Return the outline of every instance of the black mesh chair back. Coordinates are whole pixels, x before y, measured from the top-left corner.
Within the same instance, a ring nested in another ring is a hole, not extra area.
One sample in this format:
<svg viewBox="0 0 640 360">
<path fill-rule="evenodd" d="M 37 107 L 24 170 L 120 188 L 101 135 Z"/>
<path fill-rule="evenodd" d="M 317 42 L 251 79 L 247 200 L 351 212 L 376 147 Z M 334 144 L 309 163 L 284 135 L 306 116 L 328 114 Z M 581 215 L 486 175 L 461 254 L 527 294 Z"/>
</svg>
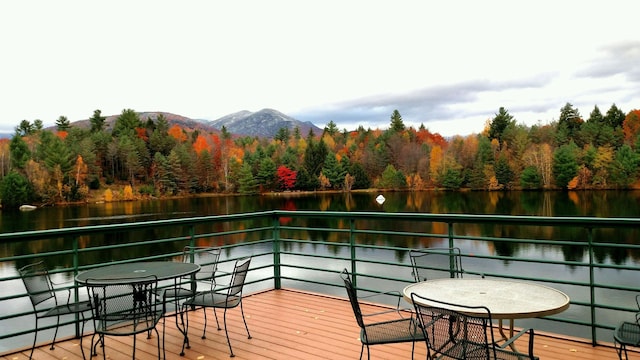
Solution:
<svg viewBox="0 0 640 360">
<path fill-rule="evenodd" d="M 157 338 L 158 358 L 162 356 L 159 333 L 157 329 L 157 325 L 163 315 L 163 304 L 157 300 L 158 279 L 154 276 L 115 279 L 111 281 L 88 279 L 86 283 L 92 308 L 95 332 L 92 341 L 93 356 L 97 355 L 97 344 L 105 345 L 105 336 L 133 336 L 133 359 L 135 359 L 136 345 L 136 334 L 155 332 Z M 106 359 L 106 350 L 103 349 L 103 358 Z M 99 337 L 98 341 L 94 343 L 95 335 Z"/>
<path fill-rule="evenodd" d="M 215 279 L 221 252 L 221 248 L 211 247 L 185 246 L 183 250 L 183 262 L 194 263 L 201 266 L 200 271 L 195 274 L 194 277 L 197 282 L 209 288 L 204 288 L 201 290 L 213 290 L 215 286 Z"/>
<path fill-rule="evenodd" d="M 60 323 L 60 316 L 65 315 L 75 315 L 80 318 L 82 325 L 81 336 L 84 331 L 84 322 L 85 324 L 84 312 L 90 311 L 89 301 L 85 301 L 75 302 L 71 301 L 71 290 L 67 288 L 67 301 L 61 304 L 57 299 L 54 284 L 44 263 L 41 261 L 25 266 L 19 269 L 19 273 L 26 289 L 30 300 L 32 304 L 36 322 L 34 338 L 29 358 L 32 358 L 36 343 L 40 323 L 39 319 L 50 317 L 57 317 L 54 335 L 50 349 L 55 350 L 55 343 Z M 84 358 L 84 349 L 80 346 Z"/>
<path fill-rule="evenodd" d="M 196 274 L 177 279 L 177 283 L 163 289 L 161 293 L 163 297 L 163 302 L 165 306 L 165 316 L 176 316 L 176 326 L 180 329 L 185 329 L 183 307 L 179 302 L 195 295 L 199 290 L 204 291 L 211 291 L 215 289 L 219 261 L 222 249 L 214 247 L 184 246 L 182 256 L 182 261 L 186 263 L 194 263 L 200 265 L 200 269 Z M 188 336 L 185 335 L 180 356 L 185 355 L 184 348 L 190 348 Z M 171 313 L 167 311 L 167 304 L 173 304 L 175 312 Z M 180 318 L 180 324 L 177 323 Z"/>
<path fill-rule="evenodd" d="M 349 275 L 348 270 L 344 269 L 341 274 L 342 279 L 353 311 L 358 325 L 361 329 L 365 329 L 365 325 L 362 313 L 357 295 L 357 291 L 354 286 Z"/>
<path fill-rule="evenodd" d="M 429 351 L 428 358 L 437 358 L 442 355 L 446 358 L 465 360 L 470 359 L 493 359 L 514 360 L 537 359 L 533 354 L 533 340 L 534 334 L 532 329 L 523 330 L 500 347 L 495 343 L 491 312 L 486 306 L 466 306 L 429 299 L 412 293 L 411 296 L 419 323 L 423 330 Z M 529 354 L 521 353 L 511 349 L 507 349 L 516 339 L 525 333 L 529 333 Z"/>
<path fill-rule="evenodd" d="M 247 257 L 236 260 L 233 271 L 230 275 L 229 283 L 224 285 L 218 284 L 219 288 L 212 290 L 199 292 L 195 295 L 184 302 L 184 307 L 191 307 L 195 308 L 199 307 L 208 308 L 212 308 L 216 317 L 216 322 L 218 326 L 218 330 L 221 330 L 215 309 L 224 309 L 224 328 L 230 352 L 230 357 L 234 356 L 232 347 L 230 342 L 227 323 L 227 310 L 240 306 L 241 313 L 248 339 L 252 339 L 247 324 L 242 304 L 242 293 L 245 281 L 250 267 L 251 257 Z M 205 321 L 202 338 L 206 340 L 207 318 L 205 310 Z M 187 317 L 187 329 L 188 327 L 188 315 Z"/>
<path fill-rule="evenodd" d="M 638 308 L 638 311 L 635 316 L 635 321 L 624 321 L 617 326 L 614 330 L 614 345 L 617 353 L 620 360 L 629 359 L 627 346 L 640 347 L 640 295 L 636 295 L 636 304 Z"/>
<path fill-rule="evenodd" d="M 357 295 L 357 291 L 351 280 L 348 270 L 344 269 L 340 275 L 343 281 L 357 322 L 361 330 L 360 333 L 361 347 L 360 360 L 364 352 L 364 348 L 366 345 L 368 358 L 370 358 L 370 350 L 369 346 L 375 345 L 412 342 L 412 359 L 413 357 L 415 342 L 425 340 L 417 322 L 409 312 L 410 317 L 403 317 L 398 306 L 396 309 L 367 314 L 363 314 L 361 310 L 359 299 Z M 387 314 L 392 312 L 397 314 L 396 318 L 390 320 L 378 321 L 365 321 L 365 317 L 373 317 L 377 315 Z M 384 295 L 382 294 L 373 294 L 376 295 Z"/>
<path fill-rule="evenodd" d="M 414 249 L 410 251 L 410 258 L 412 266 L 412 272 L 415 282 L 425 281 L 430 279 L 447 277 L 456 278 L 463 278 L 462 258 L 460 248 L 434 248 Z"/>
<path fill-rule="evenodd" d="M 171 286 L 164 289 L 162 293 L 166 300 L 174 298 L 182 299 L 193 296 L 197 291 L 199 284 L 203 290 L 213 290 L 215 287 L 215 278 L 219 260 L 221 253 L 221 249 L 212 247 L 200 247 L 184 246 L 182 256 L 182 261 L 186 263 L 194 263 L 201 266 L 200 271 L 194 275 L 181 278 L 176 286 Z"/>
</svg>

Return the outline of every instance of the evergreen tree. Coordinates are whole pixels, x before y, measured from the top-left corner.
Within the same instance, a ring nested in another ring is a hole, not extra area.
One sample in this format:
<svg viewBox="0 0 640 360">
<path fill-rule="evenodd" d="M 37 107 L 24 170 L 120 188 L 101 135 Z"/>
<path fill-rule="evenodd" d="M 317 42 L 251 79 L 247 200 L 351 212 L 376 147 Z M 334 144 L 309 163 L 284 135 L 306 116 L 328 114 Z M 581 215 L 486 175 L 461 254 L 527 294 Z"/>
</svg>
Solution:
<svg viewBox="0 0 640 360">
<path fill-rule="evenodd" d="M 527 166 L 523 171 L 521 175 L 520 183 L 523 189 L 538 189 L 542 187 L 542 177 L 541 175 L 535 166 Z"/>
<path fill-rule="evenodd" d="M 307 147 L 305 151 L 304 160 L 304 166 L 310 176 L 317 177 L 320 173 L 324 165 L 325 160 L 328 152 L 328 149 L 322 138 L 319 142 L 315 142 L 312 138 L 308 138 L 307 143 Z"/>
<path fill-rule="evenodd" d="M 500 156 L 496 162 L 494 167 L 496 178 L 499 184 L 506 186 L 504 187 L 509 187 L 514 178 L 514 173 L 510 166 L 506 157 Z"/>
<path fill-rule="evenodd" d="M 367 189 L 371 187 L 371 180 L 360 163 L 354 161 L 349 168 L 349 172 L 355 179 L 352 189 Z"/>
<path fill-rule="evenodd" d="M 609 109 L 603 119 L 606 124 L 614 129 L 622 126 L 626 116 L 624 112 L 620 109 L 614 103 Z"/>
<path fill-rule="evenodd" d="M 278 131 L 274 137 L 275 140 L 278 140 L 285 144 L 289 141 L 290 137 L 291 137 L 289 128 L 285 127 L 282 127 L 278 129 Z"/>
<path fill-rule="evenodd" d="M 66 131 L 68 130 L 70 126 L 70 122 L 66 116 L 60 116 L 56 121 L 56 126 L 58 131 Z"/>
<path fill-rule="evenodd" d="M 336 189 L 340 188 L 343 184 L 346 172 L 338 161 L 334 153 L 330 152 L 326 156 L 322 170 L 322 173 L 326 176 L 330 183 L 331 188 Z"/>
<path fill-rule="evenodd" d="M 492 120 L 490 125 L 489 132 L 489 139 L 498 139 L 500 146 L 502 146 L 503 134 L 508 126 L 515 123 L 515 121 L 513 118 L 504 107 L 500 107 L 498 112 Z"/>
<path fill-rule="evenodd" d="M 404 125 L 402 117 L 397 109 L 395 110 L 394 110 L 390 118 L 390 130 L 397 132 L 400 132 L 405 130 L 405 125 Z"/>
<path fill-rule="evenodd" d="M 7 209 L 12 208 L 17 208 L 24 204 L 28 204 L 32 199 L 33 191 L 27 178 L 15 171 L 12 171 L 4 177 L 0 183 L 0 196 L 2 207 Z"/>
<path fill-rule="evenodd" d="M 91 126 L 89 130 L 93 133 L 100 132 L 104 130 L 104 125 L 106 118 L 102 116 L 101 115 L 101 110 L 97 109 L 95 110 L 94 111 L 93 115 L 89 120 Z"/>
<path fill-rule="evenodd" d="M 238 176 L 239 189 L 238 190 L 240 194 L 250 195 L 258 193 L 258 186 L 257 182 L 254 177 L 252 171 L 251 166 L 245 163 L 240 169 Z"/>
<path fill-rule="evenodd" d="M 330 121 L 324 129 L 324 132 L 330 135 L 331 136 L 333 136 L 339 131 L 336 124 L 332 121 Z"/>
<path fill-rule="evenodd" d="M 9 146 L 10 151 L 11 167 L 18 169 L 23 169 L 28 160 L 31 158 L 31 153 L 28 146 L 21 136 L 17 134 L 12 137 Z"/>
<path fill-rule="evenodd" d="M 566 130 L 567 140 L 572 140 L 576 139 L 578 132 L 582 125 L 583 121 L 578 110 L 579 109 L 574 108 L 572 104 L 566 103 L 564 107 L 560 111 L 560 116 L 558 122 L 558 127 Z"/>
<path fill-rule="evenodd" d="M 256 176 L 256 180 L 258 184 L 263 185 L 264 189 L 270 191 L 275 189 L 276 182 L 277 178 L 277 168 L 275 162 L 269 157 L 265 156 L 259 163 L 258 171 Z"/>
<path fill-rule="evenodd" d="M 563 145 L 556 149 L 553 156 L 553 161 L 552 170 L 556 185 L 562 188 L 566 188 L 568 184 L 577 174 L 578 168 L 577 157 L 576 153 L 578 148 L 572 141 L 571 143 Z"/>
<path fill-rule="evenodd" d="M 16 136 L 26 136 L 34 133 L 35 131 L 35 127 L 27 120 L 22 120 L 18 126 L 15 129 Z"/>
<path fill-rule="evenodd" d="M 638 172 L 638 167 L 640 160 L 640 156 L 632 150 L 630 146 L 625 143 L 616 153 L 613 163 L 611 165 L 611 178 L 612 182 L 622 188 L 629 188 L 636 180 Z"/>
<path fill-rule="evenodd" d="M 118 137 L 122 135 L 126 135 L 133 136 L 135 133 L 135 129 L 143 126 L 138 114 L 134 110 L 130 109 L 124 109 L 121 114 L 117 118 L 112 132 L 115 137 Z"/>
<path fill-rule="evenodd" d="M 442 186 L 448 189 L 459 189 L 463 182 L 463 178 L 460 169 L 455 167 L 447 168 L 441 176 L 440 182 Z"/>
</svg>

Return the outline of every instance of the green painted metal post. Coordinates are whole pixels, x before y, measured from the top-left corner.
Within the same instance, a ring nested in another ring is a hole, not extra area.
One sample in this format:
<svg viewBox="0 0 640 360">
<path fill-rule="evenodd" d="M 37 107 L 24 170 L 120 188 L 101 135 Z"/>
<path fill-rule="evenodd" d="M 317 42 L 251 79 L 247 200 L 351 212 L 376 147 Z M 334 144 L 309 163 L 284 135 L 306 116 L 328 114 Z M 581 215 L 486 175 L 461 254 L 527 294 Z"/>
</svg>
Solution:
<svg viewBox="0 0 640 360">
<path fill-rule="evenodd" d="M 587 228 L 588 249 L 589 263 L 589 279 L 590 301 L 591 330 L 592 336 L 592 344 L 594 347 L 597 343 L 596 333 L 597 333 L 595 324 L 596 324 L 595 294 L 594 260 L 593 233 L 593 228 Z"/>
<path fill-rule="evenodd" d="M 350 230 L 349 234 L 350 246 L 350 259 L 351 265 L 350 263 L 351 269 L 352 279 L 351 279 L 354 286 L 357 290 L 357 270 L 356 261 L 357 257 L 356 248 L 355 225 L 355 219 L 351 217 L 350 222 Z"/>
<path fill-rule="evenodd" d="M 77 284 L 75 281 L 75 277 L 79 271 L 79 240 L 78 236 L 74 236 L 72 242 L 72 251 L 73 255 L 72 262 L 73 266 L 74 282 L 74 301 L 77 302 L 79 301 L 79 290 Z M 81 334 L 80 319 L 80 314 L 75 313 L 75 330 L 76 338 L 78 338 L 84 334 Z"/>
<path fill-rule="evenodd" d="M 454 224 L 450 222 L 448 224 L 448 229 L 449 253 L 449 261 L 450 275 L 451 279 L 456 277 L 455 266 L 455 261 L 457 261 L 454 256 L 453 250 L 454 244 L 454 229 L 453 231 Z"/>
<path fill-rule="evenodd" d="M 281 289 L 281 265 L 280 242 L 280 220 L 279 215 L 275 214 L 272 219 L 273 224 L 273 228 L 272 232 L 273 236 L 273 249 L 274 283 L 274 289 Z"/>
</svg>

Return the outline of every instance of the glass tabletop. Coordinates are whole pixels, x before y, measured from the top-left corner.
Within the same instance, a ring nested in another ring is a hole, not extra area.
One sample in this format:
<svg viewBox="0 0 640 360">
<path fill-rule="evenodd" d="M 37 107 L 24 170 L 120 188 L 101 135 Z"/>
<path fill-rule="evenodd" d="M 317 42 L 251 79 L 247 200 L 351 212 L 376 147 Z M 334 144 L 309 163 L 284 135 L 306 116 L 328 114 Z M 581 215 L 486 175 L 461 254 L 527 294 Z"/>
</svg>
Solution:
<svg viewBox="0 0 640 360">
<path fill-rule="evenodd" d="M 149 262 L 137 262 L 108 265 L 92 269 L 81 273 L 76 276 L 76 281 L 85 284 L 89 278 L 92 282 L 99 281 L 108 281 L 126 279 L 132 279 L 133 282 L 136 277 L 156 276 L 158 280 L 165 280 L 189 275 L 200 271 L 200 265 L 191 263 L 159 261 L 151 261 Z"/>
</svg>

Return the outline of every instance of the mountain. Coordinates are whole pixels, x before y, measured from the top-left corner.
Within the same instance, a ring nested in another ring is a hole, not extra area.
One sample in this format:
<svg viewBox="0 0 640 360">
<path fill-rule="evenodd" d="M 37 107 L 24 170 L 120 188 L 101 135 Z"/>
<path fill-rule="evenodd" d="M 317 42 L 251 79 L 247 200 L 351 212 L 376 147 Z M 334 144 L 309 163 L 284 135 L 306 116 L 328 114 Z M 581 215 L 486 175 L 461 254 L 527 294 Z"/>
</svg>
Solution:
<svg viewBox="0 0 640 360">
<path fill-rule="evenodd" d="M 287 128 L 291 130 L 298 127 L 302 136 L 306 136 L 311 129 L 317 135 L 323 131 L 311 122 L 302 122 L 273 109 L 263 109 L 257 112 L 251 112 L 245 110 L 230 114 L 216 120 L 210 121 L 207 123 L 220 131 L 224 125 L 228 132 L 235 135 L 273 138 L 281 128 Z"/>
<path fill-rule="evenodd" d="M 244 136 L 253 136 L 269 138 L 273 138 L 281 128 L 285 127 L 292 130 L 296 127 L 300 128 L 300 133 L 304 138 L 312 128 L 316 135 L 322 134 L 322 129 L 309 122 L 302 122 L 273 109 L 264 109 L 257 112 L 251 112 L 245 110 L 230 114 L 216 120 L 193 119 L 172 113 L 164 112 L 137 112 L 143 124 L 149 119 L 156 121 L 159 115 L 163 115 L 168 122 L 170 126 L 178 125 L 187 130 L 198 130 L 206 132 L 219 132 L 224 125 L 228 132 L 233 135 Z M 105 116 L 105 121 L 104 128 L 108 131 L 112 130 L 117 119 L 120 115 L 115 115 Z M 75 126 L 86 128 L 91 127 L 88 118 L 71 123 Z M 47 129 L 55 129 L 54 125 Z"/>
</svg>

